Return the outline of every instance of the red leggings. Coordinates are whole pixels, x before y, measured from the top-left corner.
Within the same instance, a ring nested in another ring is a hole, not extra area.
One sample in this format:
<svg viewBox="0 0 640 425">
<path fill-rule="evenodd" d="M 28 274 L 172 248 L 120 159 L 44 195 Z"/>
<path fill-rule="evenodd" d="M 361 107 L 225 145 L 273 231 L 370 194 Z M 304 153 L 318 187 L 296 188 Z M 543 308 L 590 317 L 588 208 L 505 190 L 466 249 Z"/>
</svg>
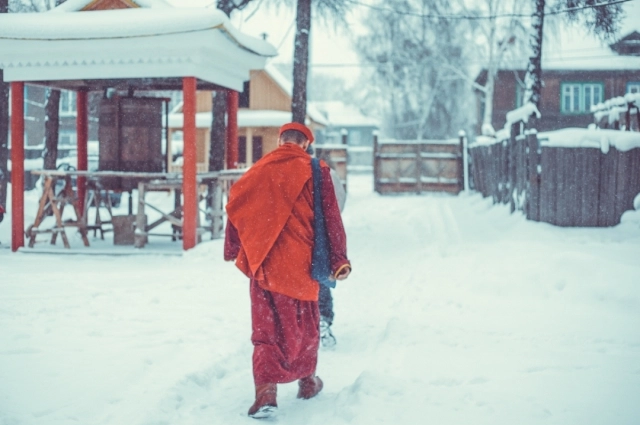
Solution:
<svg viewBox="0 0 640 425">
<path fill-rule="evenodd" d="M 252 280 L 250 287 L 252 318 L 252 335 L 251 339 L 254 346 L 253 361 L 253 371 L 255 384 L 260 385 L 268 383 L 286 383 L 315 374 L 319 344 L 319 313 L 317 301 L 302 301 L 277 293 L 261 289 L 256 281 Z"/>
</svg>

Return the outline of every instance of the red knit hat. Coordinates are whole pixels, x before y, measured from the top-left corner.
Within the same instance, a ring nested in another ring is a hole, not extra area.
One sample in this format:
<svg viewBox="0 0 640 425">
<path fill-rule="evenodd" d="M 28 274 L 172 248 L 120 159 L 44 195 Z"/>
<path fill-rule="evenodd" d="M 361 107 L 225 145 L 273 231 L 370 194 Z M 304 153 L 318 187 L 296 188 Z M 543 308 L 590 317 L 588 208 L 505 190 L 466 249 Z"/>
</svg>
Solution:
<svg viewBox="0 0 640 425">
<path fill-rule="evenodd" d="M 280 128 L 279 133 L 279 137 L 284 132 L 288 130 L 295 130 L 300 132 L 306 136 L 310 143 L 314 143 L 314 139 L 313 132 L 308 127 L 302 124 L 296 122 L 292 122 L 284 125 Z"/>
</svg>

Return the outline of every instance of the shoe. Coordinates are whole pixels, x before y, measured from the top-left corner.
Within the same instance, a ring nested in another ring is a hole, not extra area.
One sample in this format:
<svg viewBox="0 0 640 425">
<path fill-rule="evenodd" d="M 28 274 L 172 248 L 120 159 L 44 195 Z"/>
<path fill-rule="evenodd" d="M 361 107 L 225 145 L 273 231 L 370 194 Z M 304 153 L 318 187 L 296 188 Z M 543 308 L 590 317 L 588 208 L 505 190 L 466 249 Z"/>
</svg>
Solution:
<svg viewBox="0 0 640 425">
<path fill-rule="evenodd" d="M 296 398 L 303 399 L 309 399 L 314 397 L 322 390 L 323 386 L 323 381 L 317 376 L 313 375 L 308 377 L 300 379 L 298 382 L 299 386 L 299 390 Z"/>
<path fill-rule="evenodd" d="M 320 332 L 320 341 L 323 347 L 328 348 L 333 348 L 336 344 L 336 339 L 332 333 L 331 328 L 328 322 L 324 320 L 320 320 L 320 324 L 319 328 Z"/>
<path fill-rule="evenodd" d="M 277 403 L 276 399 L 277 395 L 277 384 L 264 384 L 262 385 L 256 385 L 256 399 L 254 403 L 250 408 L 248 412 L 248 416 L 257 419 L 263 419 L 273 417 L 277 411 Z"/>
</svg>

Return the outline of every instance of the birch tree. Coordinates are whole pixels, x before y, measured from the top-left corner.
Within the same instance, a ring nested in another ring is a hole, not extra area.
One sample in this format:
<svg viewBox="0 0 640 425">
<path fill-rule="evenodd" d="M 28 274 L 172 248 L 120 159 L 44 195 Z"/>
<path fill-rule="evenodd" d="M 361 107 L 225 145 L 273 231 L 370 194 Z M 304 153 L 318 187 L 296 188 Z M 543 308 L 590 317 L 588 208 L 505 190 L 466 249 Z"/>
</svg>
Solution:
<svg viewBox="0 0 640 425">
<path fill-rule="evenodd" d="M 541 64 L 543 39 L 543 32 L 547 7 L 554 12 L 562 12 L 568 22 L 578 22 L 585 26 L 590 32 L 604 38 L 611 37 L 616 34 L 623 14 L 622 6 L 618 0 L 555 0 L 533 0 L 532 29 L 530 41 L 531 53 L 525 78 L 526 89 L 524 99 L 539 108 L 542 84 L 542 68 Z"/>
</svg>

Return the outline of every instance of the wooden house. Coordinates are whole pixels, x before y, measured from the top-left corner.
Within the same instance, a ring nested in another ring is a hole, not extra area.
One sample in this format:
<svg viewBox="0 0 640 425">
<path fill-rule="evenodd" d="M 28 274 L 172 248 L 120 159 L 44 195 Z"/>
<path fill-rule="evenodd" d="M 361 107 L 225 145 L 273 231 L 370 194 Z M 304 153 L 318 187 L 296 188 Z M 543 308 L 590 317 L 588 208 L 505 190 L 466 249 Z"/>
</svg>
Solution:
<svg viewBox="0 0 640 425">
<path fill-rule="evenodd" d="M 292 84 L 274 65 L 267 65 L 266 69 L 251 71 L 250 80 L 244 83 L 244 89 L 239 96 L 238 125 L 238 168 L 247 167 L 277 147 L 278 131 L 283 124 L 291 121 Z M 208 91 L 199 91 L 197 95 L 197 163 L 198 171 L 207 171 L 210 146 L 210 131 L 212 120 L 212 93 Z M 173 151 L 179 151 L 182 137 L 181 130 L 183 120 L 181 103 L 179 104 L 169 116 L 169 140 Z M 306 122 L 315 132 L 327 126 L 326 118 L 310 104 L 307 109 L 307 117 Z M 180 160 L 169 165 L 169 171 L 179 171 L 181 166 Z"/>
<path fill-rule="evenodd" d="M 547 131 L 570 127 L 586 127 L 594 121 L 591 106 L 598 104 L 606 99 L 640 91 L 640 33 L 634 31 L 611 45 L 608 49 L 597 52 L 590 50 L 588 55 L 557 59 L 545 59 L 543 54 L 543 84 L 539 109 L 542 116 L 537 125 L 539 131 Z M 492 126 L 497 130 L 504 126 L 506 119 L 506 113 L 522 105 L 524 96 L 524 86 L 525 68 L 519 69 L 499 69 L 496 79 L 493 103 L 493 115 Z M 484 111 L 484 95 L 477 90 L 476 95 L 476 103 L 477 131 L 479 135 Z M 484 69 L 476 79 L 476 84 L 485 85 L 488 73 Z"/>
</svg>

